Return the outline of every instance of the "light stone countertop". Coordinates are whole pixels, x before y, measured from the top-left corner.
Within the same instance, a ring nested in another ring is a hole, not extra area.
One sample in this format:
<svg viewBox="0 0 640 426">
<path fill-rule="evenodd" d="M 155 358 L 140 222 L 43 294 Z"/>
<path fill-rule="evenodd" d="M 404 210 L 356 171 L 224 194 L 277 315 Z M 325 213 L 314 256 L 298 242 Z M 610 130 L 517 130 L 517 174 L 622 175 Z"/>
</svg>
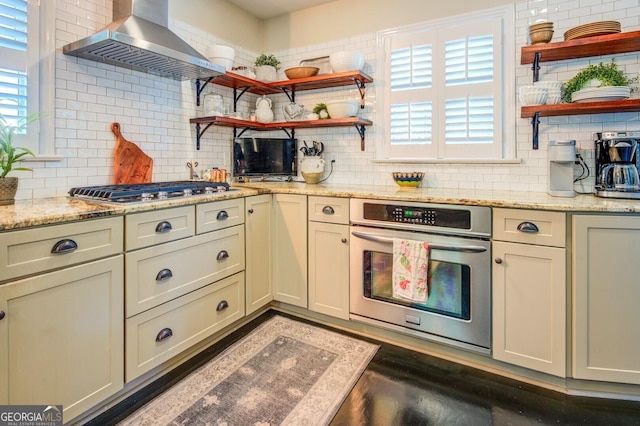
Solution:
<svg viewBox="0 0 640 426">
<path fill-rule="evenodd" d="M 87 202 L 66 197 L 25 200 L 18 200 L 14 205 L 0 206 L 0 231 L 75 221 L 208 202 L 244 197 L 264 193 L 283 193 L 338 197 L 364 198 L 464 205 L 468 205 L 591 213 L 640 213 L 640 201 L 604 199 L 589 195 L 579 195 L 574 198 L 553 197 L 543 192 L 494 191 L 432 188 L 400 189 L 395 186 L 374 186 L 322 184 L 310 184 L 294 182 L 251 182 L 232 184 L 234 191 L 185 199 L 174 199 L 125 205 Z"/>
</svg>

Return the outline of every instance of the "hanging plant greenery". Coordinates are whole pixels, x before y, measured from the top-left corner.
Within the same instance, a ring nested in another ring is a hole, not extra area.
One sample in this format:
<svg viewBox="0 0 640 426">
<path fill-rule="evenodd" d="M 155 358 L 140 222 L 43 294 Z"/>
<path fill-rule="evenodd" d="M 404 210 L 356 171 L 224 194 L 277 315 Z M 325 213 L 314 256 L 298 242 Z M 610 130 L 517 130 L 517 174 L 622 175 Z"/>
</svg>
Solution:
<svg viewBox="0 0 640 426">
<path fill-rule="evenodd" d="M 572 102 L 572 94 L 586 87 L 593 80 L 597 80 L 601 83 L 596 87 L 611 86 L 630 86 L 638 81 L 638 77 L 628 78 L 617 66 L 613 58 L 610 63 L 604 65 L 601 61 L 598 65 L 590 65 L 586 68 L 582 70 L 575 76 L 565 84 L 562 97 L 563 102 L 569 103 Z M 633 92 L 636 88 L 631 88 Z"/>
</svg>

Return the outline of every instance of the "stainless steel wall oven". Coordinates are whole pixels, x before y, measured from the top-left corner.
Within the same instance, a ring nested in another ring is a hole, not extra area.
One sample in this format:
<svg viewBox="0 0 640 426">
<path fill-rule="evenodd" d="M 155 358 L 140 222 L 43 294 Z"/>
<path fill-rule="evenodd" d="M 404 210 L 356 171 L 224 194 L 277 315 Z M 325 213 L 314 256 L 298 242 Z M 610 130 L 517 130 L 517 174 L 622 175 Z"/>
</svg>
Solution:
<svg viewBox="0 0 640 426">
<path fill-rule="evenodd" d="M 350 211 L 351 235 L 350 318 L 428 339 L 483 353 L 490 353 L 491 331 L 491 304 L 490 251 L 491 211 L 489 207 L 448 205 L 357 199 L 351 199 Z M 393 238 L 423 241 L 429 242 L 428 299 L 421 303 L 394 297 L 392 291 Z"/>
</svg>

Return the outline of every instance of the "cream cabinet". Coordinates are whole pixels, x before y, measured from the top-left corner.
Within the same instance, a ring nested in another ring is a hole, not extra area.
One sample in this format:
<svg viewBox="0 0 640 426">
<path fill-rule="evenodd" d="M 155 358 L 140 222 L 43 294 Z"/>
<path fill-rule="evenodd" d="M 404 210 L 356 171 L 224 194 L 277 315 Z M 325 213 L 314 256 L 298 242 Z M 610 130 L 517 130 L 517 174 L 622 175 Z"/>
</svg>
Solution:
<svg viewBox="0 0 640 426">
<path fill-rule="evenodd" d="M 309 196 L 308 201 L 309 220 L 308 227 L 308 249 L 309 309 L 321 313 L 347 320 L 349 319 L 349 198 L 340 198 Z"/>
<path fill-rule="evenodd" d="M 128 383 L 244 316 L 245 312 L 244 280 L 245 258 L 245 238 L 243 200 L 230 200 L 212 203 L 144 212 L 127 216 L 125 265 L 126 311 L 125 379 Z"/>
<path fill-rule="evenodd" d="M 39 272 L 24 278 L 18 278 L 0 285 L 0 405 L 47 404 L 63 405 L 64 422 L 69 421 L 122 389 L 124 377 L 124 348 L 123 239 L 123 217 L 114 217 L 89 221 L 0 233 L 0 249 L 5 255 L 6 265 L 13 265 L 18 257 L 32 267 L 19 273 Z M 56 268 L 66 262 L 73 266 Z"/>
<path fill-rule="evenodd" d="M 493 209 L 493 237 L 492 248 L 494 261 L 492 271 L 492 341 L 493 358 L 502 361 L 562 377 L 566 376 L 566 302 L 566 215 L 558 212 L 505 209 Z"/>
<path fill-rule="evenodd" d="M 275 194 L 273 208 L 273 240 L 272 244 L 274 299 L 283 302 L 305 308 L 308 306 L 307 296 L 307 195 L 287 194 Z"/>
<path fill-rule="evenodd" d="M 246 247 L 245 295 L 246 301 L 246 310 L 247 316 L 268 304 L 273 300 L 271 243 L 272 239 L 272 194 L 247 197 L 245 201 L 246 206 L 245 219 Z"/>
<path fill-rule="evenodd" d="M 638 306 L 640 299 L 640 265 L 638 254 L 640 239 L 640 217 L 627 215 L 572 215 L 573 268 L 573 378 L 636 384 L 640 384 L 640 310 Z"/>
</svg>

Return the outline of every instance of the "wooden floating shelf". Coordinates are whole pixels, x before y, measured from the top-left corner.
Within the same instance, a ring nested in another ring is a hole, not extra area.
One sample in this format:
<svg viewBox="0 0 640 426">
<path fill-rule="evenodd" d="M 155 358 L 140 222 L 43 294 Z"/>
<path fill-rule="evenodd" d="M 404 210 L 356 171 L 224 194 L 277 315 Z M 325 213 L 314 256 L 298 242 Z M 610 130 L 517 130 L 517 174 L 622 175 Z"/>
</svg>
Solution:
<svg viewBox="0 0 640 426">
<path fill-rule="evenodd" d="M 260 123 L 253 121 L 224 117 L 215 116 L 213 117 L 202 117 L 189 119 L 191 124 L 207 124 L 211 123 L 220 126 L 246 128 L 258 130 L 279 130 L 284 128 L 288 129 L 305 128 L 330 127 L 343 127 L 355 125 L 367 126 L 372 124 L 372 121 L 355 117 L 335 119 L 314 120 L 274 122 L 268 123 Z"/>
<path fill-rule="evenodd" d="M 567 41 L 533 45 L 521 47 L 521 64 L 530 64 L 534 63 L 536 53 L 539 53 L 539 62 L 544 62 L 589 57 L 604 55 L 635 52 L 640 50 L 640 31 L 634 31 L 630 32 L 626 32 L 588 37 Z"/>
<path fill-rule="evenodd" d="M 569 103 L 565 104 L 541 105 L 521 106 L 521 118 L 532 118 L 537 112 L 539 117 L 561 116 L 587 114 L 617 113 L 622 112 L 635 112 L 640 111 L 640 99 L 627 99 L 627 100 L 599 102 Z"/>
<path fill-rule="evenodd" d="M 223 75 L 211 78 L 208 82 L 235 89 L 247 89 L 247 92 L 261 95 L 278 94 L 283 92 L 283 90 L 299 91 L 321 89 L 351 85 L 357 82 L 361 84 L 369 83 L 373 81 L 371 77 L 357 70 L 340 73 L 318 75 L 312 77 L 280 81 L 269 83 L 265 83 L 242 76 L 231 72 L 227 72 Z"/>
</svg>

